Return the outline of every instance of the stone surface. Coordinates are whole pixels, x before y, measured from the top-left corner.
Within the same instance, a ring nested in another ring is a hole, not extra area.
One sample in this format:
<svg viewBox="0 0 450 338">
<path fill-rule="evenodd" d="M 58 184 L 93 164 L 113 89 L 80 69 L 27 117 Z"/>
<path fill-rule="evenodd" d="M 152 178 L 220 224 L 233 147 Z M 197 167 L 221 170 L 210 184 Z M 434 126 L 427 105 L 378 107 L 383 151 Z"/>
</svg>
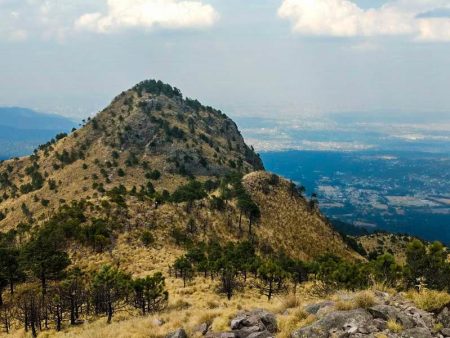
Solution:
<svg viewBox="0 0 450 338">
<path fill-rule="evenodd" d="M 215 333 L 209 332 L 206 334 L 206 338 L 238 338 L 238 335 L 234 332 L 227 332 Z"/>
<path fill-rule="evenodd" d="M 213 333 L 207 333 L 205 337 L 212 338 L 268 338 L 275 337 L 277 330 L 277 324 L 275 315 L 267 311 L 260 309 L 239 313 L 236 317 L 231 320 L 230 324 L 231 332 Z"/>
<path fill-rule="evenodd" d="M 308 305 L 304 308 L 305 311 L 310 314 L 316 315 L 319 311 L 320 310 L 327 307 L 331 307 L 335 305 L 335 303 L 330 301 L 326 301 L 322 302 Z"/>
<path fill-rule="evenodd" d="M 402 332 L 400 337 L 403 338 L 433 338 L 433 337 L 430 330 L 427 328 L 411 328 L 413 329 L 409 329 Z"/>
<path fill-rule="evenodd" d="M 210 324 L 208 323 L 204 323 L 200 324 L 197 330 L 199 332 L 203 335 L 206 335 L 209 330 L 210 326 Z"/>
<path fill-rule="evenodd" d="M 357 330 L 373 319 L 369 312 L 362 309 L 355 309 L 357 310 L 345 311 L 339 311 L 330 313 L 321 319 L 309 326 L 300 329 L 292 333 L 292 338 L 327 338 L 331 335 L 339 336 L 346 334 L 347 336 L 352 333 L 356 333 Z"/>
<path fill-rule="evenodd" d="M 333 306 L 326 302 L 322 302 L 315 304 L 311 304 L 305 307 L 305 312 L 316 315 L 317 320 L 310 325 L 296 330 L 291 333 L 291 338 L 375 338 L 380 336 L 390 338 L 445 338 L 450 337 L 450 328 L 446 328 L 450 323 L 450 310 L 446 307 L 437 315 L 421 310 L 416 307 L 409 301 L 405 299 L 404 295 L 399 294 L 392 296 L 383 292 L 375 292 L 376 304 L 368 309 L 356 309 L 348 311 L 337 311 Z M 403 326 L 401 332 L 393 332 L 388 329 L 388 320 L 394 320 Z M 440 323 L 445 327 L 440 332 L 436 332 L 436 324 Z M 317 316 L 321 311 L 325 312 L 323 316 Z"/>
<path fill-rule="evenodd" d="M 442 335 L 444 335 L 446 337 L 450 337 L 450 328 L 445 328 L 441 330 Z"/>
<path fill-rule="evenodd" d="M 446 307 L 438 314 L 437 319 L 445 328 L 450 328 L 450 311 L 449 307 Z"/>
<path fill-rule="evenodd" d="M 187 338 L 187 335 L 184 329 L 182 328 L 180 328 L 175 331 L 170 333 L 167 336 L 166 334 L 166 338 Z"/>
</svg>

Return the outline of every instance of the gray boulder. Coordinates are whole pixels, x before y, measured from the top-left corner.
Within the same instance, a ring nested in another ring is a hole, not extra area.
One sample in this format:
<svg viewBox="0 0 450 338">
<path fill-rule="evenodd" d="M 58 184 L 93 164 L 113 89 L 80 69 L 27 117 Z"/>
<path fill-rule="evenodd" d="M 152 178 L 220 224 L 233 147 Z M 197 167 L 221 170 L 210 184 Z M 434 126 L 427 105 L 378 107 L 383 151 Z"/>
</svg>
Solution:
<svg viewBox="0 0 450 338">
<path fill-rule="evenodd" d="M 450 337 L 450 328 L 443 328 L 441 331 L 442 335 L 444 335 L 446 337 Z"/>
<path fill-rule="evenodd" d="M 274 315 L 262 309 L 258 309 L 252 311 L 239 313 L 236 317 L 231 320 L 230 324 L 231 332 L 213 333 L 209 331 L 206 335 L 207 338 L 274 338 L 277 331 L 278 331 L 276 319 Z"/>
<path fill-rule="evenodd" d="M 200 324 L 197 329 L 197 331 L 201 333 L 202 335 L 206 335 L 208 332 L 210 328 L 211 324 L 206 322 L 201 324 Z"/>
<path fill-rule="evenodd" d="M 400 337 L 403 338 L 433 338 L 433 336 L 431 332 L 428 328 L 418 328 L 420 327 L 416 328 L 408 329 L 402 332 Z"/>
<path fill-rule="evenodd" d="M 182 328 L 177 329 L 177 330 L 166 335 L 166 338 L 187 338 L 187 335 L 184 329 Z"/>
<path fill-rule="evenodd" d="M 270 333 L 274 333 L 277 332 L 277 324 L 276 319 L 274 315 L 264 310 L 259 309 L 249 312 L 245 312 L 240 314 L 235 318 L 231 321 L 230 326 L 232 330 L 238 330 L 241 332 L 241 336 L 247 334 L 245 333 L 251 334 L 251 333 L 267 331 Z"/>
<path fill-rule="evenodd" d="M 331 307 L 335 305 L 335 303 L 330 301 L 326 301 L 322 302 L 308 305 L 303 309 L 309 314 L 316 315 L 319 311 L 320 310 L 324 308 Z"/>
<path fill-rule="evenodd" d="M 450 309 L 447 307 L 446 307 L 438 314 L 437 319 L 437 321 L 441 323 L 445 328 L 450 328 Z"/>
<path fill-rule="evenodd" d="M 408 329 L 412 328 L 416 326 L 416 324 L 412 318 L 404 313 L 399 309 L 395 307 L 387 305 L 377 305 L 368 309 L 368 311 L 372 314 L 374 318 L 382 319 L 386 321 L 390 319 L 396 320 L 397 322 L 401 323 L 404 328 Z"/>
<path fill-rule="evenodd" d="M 249 334 L 251 335 L 246 336 L 246 338 L 275 338 L 274 334 L 271 333 L 267 331 L 264 331 L 260 332 L 256 332 Z M 240 337 L 242 337 L 241 335 Z"/>
<path fill-rule="evenodd" d="M 215 333 L 210 332 L 206 334 L 206 338 L 239 338 L 237 334 L 238 333 L 233 332 L 229 332 Z"/>
<path fill-rule="evenodd" d="M 341 311 L 330 313 L 310 326 L 305 327 L 293 332 L 291 336 L 293 338 L 328 338 L 330 335 L 339 336 L 343 335 L 348 336 L 357 332 L 362 327 L 373 320 L 372 316 L 366 311 L 362 309 L 355 309 L 357 310 L 345 311 Z"/>
</svg>

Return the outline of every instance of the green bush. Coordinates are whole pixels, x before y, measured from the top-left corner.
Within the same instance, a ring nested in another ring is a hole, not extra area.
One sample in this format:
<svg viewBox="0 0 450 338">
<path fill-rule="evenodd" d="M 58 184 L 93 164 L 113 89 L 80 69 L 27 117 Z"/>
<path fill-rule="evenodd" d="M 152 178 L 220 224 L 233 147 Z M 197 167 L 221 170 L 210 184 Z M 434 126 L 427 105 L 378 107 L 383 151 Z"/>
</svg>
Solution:
<svg viewBox="0 0 450 338">
<path fill-rule="evenodd" d="M 146 246 L 152 245 L 151 244 L 155 241 L 154 237 L 150 231 L 146 230 L 144 231 L 143 231 L 140 237 L 141 238 L 141 242 Z"/>
</svg>

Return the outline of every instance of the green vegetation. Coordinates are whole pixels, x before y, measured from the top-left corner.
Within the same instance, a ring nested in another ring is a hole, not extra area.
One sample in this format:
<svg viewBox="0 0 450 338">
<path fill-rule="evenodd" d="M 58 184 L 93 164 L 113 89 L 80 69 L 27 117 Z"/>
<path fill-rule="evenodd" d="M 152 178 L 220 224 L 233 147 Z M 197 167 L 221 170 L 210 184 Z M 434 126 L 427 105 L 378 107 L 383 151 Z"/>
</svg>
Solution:
<svg viewBox="0 0 450 338">
<path fill-rule="evenodd" d="M 78 240 L 101 251 L 112 236 L 110 222 L 100 219 L 95 219 L 90 222 L 84 216 L 85 203 L 76 203 L 64 207 L 40 229 L 32 233 L 30 239 L 24 244 L 19 237 L 19 230 L 0 235 L 0 308 L 6 307 L 10 310 L 2 312 L 5 331 L 8 332 L 13 322 L 22 324 L 26 331 L 30 330 L 33 337 L 37 336 L 38 331 L 51 327 L 60 332 L 65 321 L 71 325 L 76 325 L 80 319 L 93 313 L 98 316 L 105 315 L 109 324 L 114 314 L 123 309 L 134 307 L 140 310 L 143 315 L 163 309 L 167 303 L 168 297 L 163 276 L 159 273 L 145 277 L 132 280 L 131 276 L 116 268 L 109 266 L 103 266 L 95 274 L 85 274 L 76 268 L 68 269 L 71 262 L 65 250 L 69 240 Z M 7 305 L 2 296 L 7 287 L 10 293 Z M 17 283 L 24 283 L 19 289 L 15 287 Z M 23 227 L 25 231 L 29 231 L 30 227 Z"/>
<path fill-rule="evenodd" d="M 39 165 L 35 162 L 30 166 L 25 169 L 25 173 L 31 178 L 31 182 L 20 186 L 20 191 L 22 194 L 26 194 L 36 190 L 41 189 L 44 184 L 45 181 L 43 177 L 39 171 Z"/>
<path fill-rule="evenodd" d="M 219 292 L 225 293 L 229 299 L 247 282 L 248 274 L 252 274 L 260 291 L 270 300 L 276 294 L 287 290 L 288 281 L 296 291 L 296 286 L 307 281 L 315 281 L 321 293 L 342 289 L 354 291 L 366 289 L 373 281 L 400 290 L 405 290 L 416 285 L 409 285 L 410 280 L 423 280 L 428 288 L 450 292 L 450 263 L 444 258 L 442 244 L 434 243 L 426 248 L 414 243 L 409 248 L 408 265 L 403 267 L 397 264 L 393 256 L 388 254 L 384 254 L 369 262 L 350 262 L 331 254 L 326 254 L 313 261 L 307 262 L 293 259 L 283 253 L 257 254 L 256 248 L 252 242 L 246 241 L 235 243 L 230 242 L 223 245 L 215 241 L 207 243 L 194 243 L 179 233 L 179 243 L 187 245 L 187 253 L 181 257 L 177 259 L 173 267 L 176 277 L 182 278 L 185 284 L 197 274 L 208 275 L 213 279 L 218 278 L 220 282 Z"/>
<path fill-rule="evenodd" d="M 133 87 L 133 88 L 138 94 L 142 94 L 144 92 L 151 93 L 157 95 L 164 95 L 170 98 L 175 97 L 182 97 L 180 90 L 171 86 L 160 81 L 152 80 L 146 80 Z"/>
</svg>

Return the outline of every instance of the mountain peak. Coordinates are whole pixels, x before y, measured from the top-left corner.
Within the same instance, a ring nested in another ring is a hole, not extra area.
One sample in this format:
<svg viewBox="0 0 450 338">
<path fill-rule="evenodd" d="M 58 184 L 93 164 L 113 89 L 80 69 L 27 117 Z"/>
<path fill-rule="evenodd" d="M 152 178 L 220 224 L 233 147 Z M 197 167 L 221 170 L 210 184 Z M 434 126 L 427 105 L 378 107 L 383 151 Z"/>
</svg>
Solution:
<svg viewBox="0 0 450 338">
<path fill-rule="evenodd" d="M 87 136 L 91 138 L 100 138 L 104 145 L 122 151 L 127 151 L 146 156 L 165 155 L 169 164 L 166 169 L 173 173 L 188 173 L 194 175 L 218 175 L 230 170 L 238 169 L 247 172 L 263 169 L 263 165 L 257 154 L 249 147 L 245 143 L 235 123 L 220 111 L 208 106 L 202 105 L 199 101 L 183 97 L 181 91 L 160 81 L 148 80 L 136 85 L 128 91 L 123 92 L 113 100 L 111 104 L 90 121 L 87 126 L 91 132 Z"/>
</svg>

